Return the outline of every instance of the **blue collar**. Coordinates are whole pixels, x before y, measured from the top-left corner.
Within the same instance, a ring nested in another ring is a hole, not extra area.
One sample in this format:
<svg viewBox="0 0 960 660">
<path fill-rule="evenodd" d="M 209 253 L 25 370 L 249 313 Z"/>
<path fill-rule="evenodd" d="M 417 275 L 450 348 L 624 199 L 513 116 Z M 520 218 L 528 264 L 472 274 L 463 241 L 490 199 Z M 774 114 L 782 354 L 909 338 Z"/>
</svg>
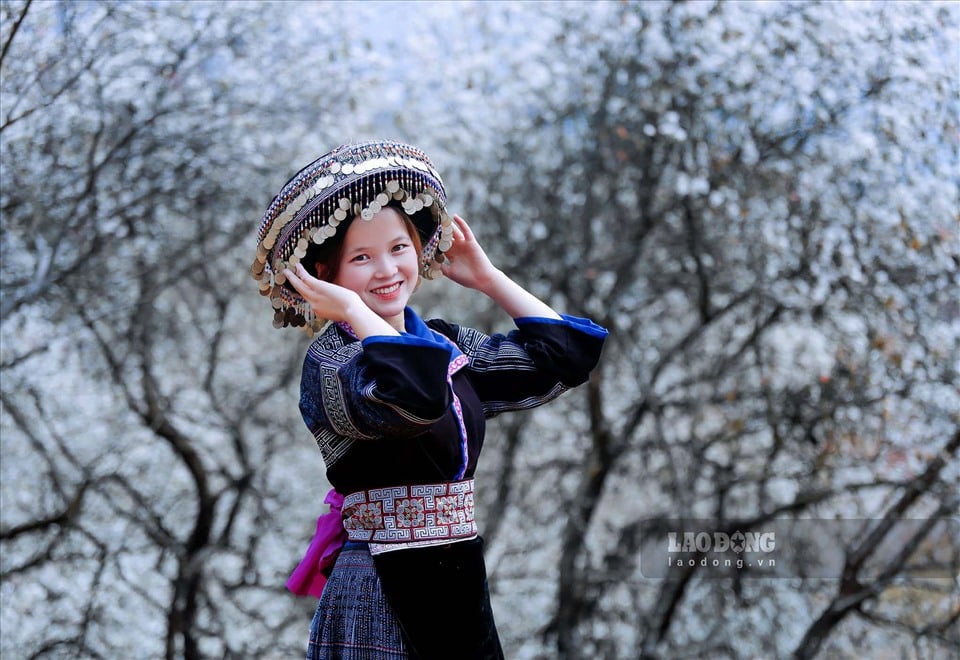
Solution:
<svg viewBox="0 0 960 660">
<path fill-rule="evenodd" d="M 407 306 L 404 311 L 404 320 L 405 330 L 401 335 L 405 334 L 414 336 L 429 342 L 442 344 L 451 349 L 451 361 L 452 361 L 463 355 L 457 345 L 451 339 L 440 333 L 429 328 L 426 324 L 416 313 L 411 307 Z M 352 327 L 347 322 L 338 322 L 337 325 L 351 336 L 358 340 L 358 338 Z"/>
<path fill-rule="evenodd" d="M 462 354 L 458 347 L 454 342 L 444 335 L 428 327 L 425 322 L 421 319 L 411 307 L 407 306 L 404 311 L 404 318 L 405 332 L 415 336 L 429 341 L 443 343 L 447 345 L 451 348 L 451 359 L 456 358 Z"/>
</svg>

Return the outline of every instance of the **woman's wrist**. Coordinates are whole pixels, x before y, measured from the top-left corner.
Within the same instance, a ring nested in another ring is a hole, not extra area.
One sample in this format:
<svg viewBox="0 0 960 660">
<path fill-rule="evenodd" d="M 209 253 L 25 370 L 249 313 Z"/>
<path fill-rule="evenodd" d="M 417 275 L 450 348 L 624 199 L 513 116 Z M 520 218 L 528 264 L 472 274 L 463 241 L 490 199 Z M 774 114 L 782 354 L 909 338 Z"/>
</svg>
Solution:
<svg viewBox="0 0 960 660">
<path fill-rule="evenodd" d="M 386 335 L 397 335 L 401 334 L 391 324 L 368 307 L 357 295 L 356 300 L 347 305 L 344 310 L 344 321 L 350 325 L 357 337 L 364 339 L 371 336 Z"/>
</svg>

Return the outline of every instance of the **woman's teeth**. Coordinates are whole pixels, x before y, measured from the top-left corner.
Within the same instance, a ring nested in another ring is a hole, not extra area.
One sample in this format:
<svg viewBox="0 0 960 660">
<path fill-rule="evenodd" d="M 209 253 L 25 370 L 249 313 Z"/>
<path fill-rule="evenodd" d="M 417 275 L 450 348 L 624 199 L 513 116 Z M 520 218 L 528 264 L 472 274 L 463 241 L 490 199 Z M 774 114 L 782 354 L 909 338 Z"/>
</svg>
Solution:
<svg viewBox="0 0 960 660">
<path fill-rule="evenodd" d="M 401 286 L 399 282 L 386 287 L 379 288 L 372 290 L 373 293 L 379 295 L 383 295 L 391 293 L 395 291 Z"/>
</svg>

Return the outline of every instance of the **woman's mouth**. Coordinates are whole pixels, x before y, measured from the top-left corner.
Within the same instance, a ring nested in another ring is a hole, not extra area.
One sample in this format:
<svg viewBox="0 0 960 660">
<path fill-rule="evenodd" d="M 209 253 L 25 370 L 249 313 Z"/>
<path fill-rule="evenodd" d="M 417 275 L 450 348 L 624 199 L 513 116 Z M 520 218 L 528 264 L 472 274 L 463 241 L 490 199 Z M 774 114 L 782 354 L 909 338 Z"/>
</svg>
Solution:
<svg viewBox="0 0 960 660">
<path fill-rule="evenodd" d="M 376 295 L 383 297 L 388 297 L 398 292 L 401 286 L 402 282 L 397 282 L 390 285 L 373 289 L 370 292 Z"/>
</svg>

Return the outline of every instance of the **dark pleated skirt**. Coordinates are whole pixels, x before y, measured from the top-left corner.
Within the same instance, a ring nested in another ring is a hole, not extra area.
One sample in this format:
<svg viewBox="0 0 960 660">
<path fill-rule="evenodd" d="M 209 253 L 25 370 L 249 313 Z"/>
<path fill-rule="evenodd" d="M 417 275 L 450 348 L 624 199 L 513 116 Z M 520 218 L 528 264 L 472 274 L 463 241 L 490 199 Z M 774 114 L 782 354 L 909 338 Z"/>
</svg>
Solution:
<svg viewBox="0 0 960 660">
<path fill-rule="evenodd" d="M 404 660 L 408 657 L 398 622 L 384 595 L 373 560 L 365 543 L 347 543 L 341 551 L 324 590 L 312 622 L 307 656 L 307 660 Z"/>
<path fill-rule="evenodd" d="M 503 655 L 492 612 L 480 538 L 447 545 L 390 552 L 371 557 L 366 544 L 350 543 L 344 546 L 324 591 L 311 627 L 308 660 L 391 660 L 405 658 L 420 660 L 501 660 Z"/>
</svg>

